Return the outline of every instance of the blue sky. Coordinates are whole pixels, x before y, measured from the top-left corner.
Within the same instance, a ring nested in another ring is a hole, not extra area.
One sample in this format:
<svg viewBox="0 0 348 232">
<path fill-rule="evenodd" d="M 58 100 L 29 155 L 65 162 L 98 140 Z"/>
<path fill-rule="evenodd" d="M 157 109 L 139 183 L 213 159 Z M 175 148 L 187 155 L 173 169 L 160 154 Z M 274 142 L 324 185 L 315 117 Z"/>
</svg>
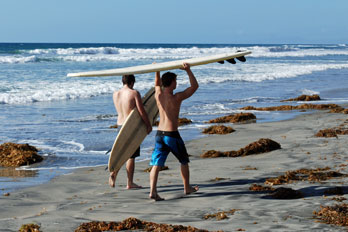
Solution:
<svg viewBox="0 0 348 232">
<path fill-rule="evenodd" d="M 61 42 L 128 43 L 250 43 L 327 43 L 331 44 L 348 43 L 348 0 L 248 0 L 175 0 L 169 1 L 163 0 L 0 0 L 0 42 Z"/>
</svg>

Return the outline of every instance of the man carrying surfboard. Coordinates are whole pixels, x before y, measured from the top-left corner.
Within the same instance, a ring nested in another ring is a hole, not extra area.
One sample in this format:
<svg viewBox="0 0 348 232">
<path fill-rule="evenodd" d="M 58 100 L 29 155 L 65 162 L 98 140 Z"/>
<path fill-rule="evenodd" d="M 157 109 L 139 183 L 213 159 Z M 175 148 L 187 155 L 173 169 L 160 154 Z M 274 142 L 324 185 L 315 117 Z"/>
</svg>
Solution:
<svg viewBox="0 0 348 232">
<path fill-rule="evenodd" d="M 176 89 L 176 74 L 169 72 L 164 73 L 160 79 L 160 72 L 156 72 L 155 79 L 155 97 L 159 110 L 160 120 L 156 137 L 156 141 L 155 148 L 152 154 L 150 164 L 152 167 L 150 174 L 150 191 L 149 198 L 156 200 L 154 201 L 165 200 L 159 196 L 157 190 L 157 182 L 160 169 L 162 168 L 170 151 L 174 154 L 181 164 L 181 171 L 184 187 L 184 193 L 187 194 L 198 191 L 199 187 L 197 186 L 193 187 L 190 185 L 189 168 L 189 159 L 185 145 L 178 131 L 178 121 L 180 109 L 182 101 L 192 96 L 199 87 L 197 80 L 192 72 L 188 63 L 183 63 L 183 67 L 182 69 L 186 71 L 188 75 L 190 83 L 190 87 L 181 92 L 173 93 L 174 89 Z"/>
<path fill-rule="evenodd" d="M 139 92 L 133 89 L 135 81 L 134 75 L 124 75 L 122 78 L 123 86 L 120 91 L 115 91 L 113 95 L 113 99 L 116 110 L 118 114 L 117 123 L 119 129 L 120 129 L 130 113 L 136 107 L 138 111 L 140 116 L 146 125 L 148 135 L 152 130 L 152 126 L 148 118 L 148 116 L 144 108 Z M 127 175 L 127 189 L 140 188 L 142 187 L 136 184 L 135 184 L 133 180 L 135 164 L 135 158 L 140 156 L 140 146 L 128 161 L 126 165 Z M 114 171 L 110 173 L 109 184 L 111 187 L 115 187 L 116 178 L 118 171 Z"/>
</svg>

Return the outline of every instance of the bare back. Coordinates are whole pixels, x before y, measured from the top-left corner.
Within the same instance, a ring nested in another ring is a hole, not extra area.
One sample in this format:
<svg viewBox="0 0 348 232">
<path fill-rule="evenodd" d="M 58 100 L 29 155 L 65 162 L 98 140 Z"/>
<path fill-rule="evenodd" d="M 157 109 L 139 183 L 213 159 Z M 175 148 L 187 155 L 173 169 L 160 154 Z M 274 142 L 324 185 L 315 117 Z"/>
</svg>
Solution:
<svg viewBox="0 0 348 232">
<path fill-rule="evenodd" d="M 187 72 L 190 82 L 190 87 L 181 92 L 173 94 L 174 89 L 175 89 L 177 84 L 176 81 L 176 77 L 169 86 L 162 89 L 161 84 L 160 73 L 156 71 L 155 80 L 155 86 L 156 94 L 155 94 L 157 105 L 159 109 L 160 119 L 158 130 L 165 131 L 178 131 L 178 121 L 180 109 L 182 101 L 192 96 L 198 88 L 198 83 L 195 77 L 190 68 L 190 65 L 186 63 L 183 63 L 183 69 Z"/>
<path fill-rule="evenodd" d="M 156 95 L 157 107 L 158 105 L 160 117 L 160 121 L 158 129 L 164 131 L 177 131 L 178 129 L 178 119 L 180 110 L 181 102 L 182 102 L 177 96 L 170 93 L 168 93 L 165 90 L 157 94 Z"/>
<path fill-rule="evenodd" d="M 133 109 L 136 107 L 136 99 L 137 91 L 129 88 L 125 85 L 121 90 L 117 91 L 114 92 L 113 97 L 114 104 L 118 114 L 117 123 L 119 125 L 123 125 L 124 122 Z"/>
</svg>

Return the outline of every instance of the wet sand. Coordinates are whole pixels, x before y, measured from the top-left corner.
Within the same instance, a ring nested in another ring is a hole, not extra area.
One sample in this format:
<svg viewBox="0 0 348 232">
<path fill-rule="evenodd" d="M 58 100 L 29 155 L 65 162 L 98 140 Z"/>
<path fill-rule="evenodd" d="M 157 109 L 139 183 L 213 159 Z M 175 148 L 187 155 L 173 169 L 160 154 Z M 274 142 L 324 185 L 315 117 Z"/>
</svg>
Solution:
<svg viewBox="0 0 348 232">
<path fill-rule="evenodd" d="M 336 138 L 320 138 L 314 136 L 319 130 L 335 127 L 348 122 L 346 114 L 336 114 L 325 111 L 311 113 L 290 120 L 278 122 L 232 125 L 236 132 L 225 135 L 210 135 L 204 138 L 188 142 L 187 146 L 190 157 L 191 184 L 201 186 L 198 193 L 184 196 L 179 164 L 173 155 L 169 155 L 166 165 L 170 168 L 160 172 L 158 187 L 160 196 L 165 198 L 165 201 L 155 202 L 149 199 L 149 173 L 143 171 L 148 168 L 148 162 L 136 163 L 135 180 L 145 188 L 136 190 L 126 190 L 126 174 L 124 166 L 119 173 L 115 190 L 108 186 L 108 172 L 102 167 L 77 169 L 74 173 L 57 177 L 48 183 L 12 192 L 7 196 L 0 196 L 0 231 L 17 231 L 22 224 L 35 223 L 41 225 L 41 231 L 73 231 L 82 223 L 92 221 L 122 221 L 129 217 L 135 217 L 139 219 L 158 223 L 179 224 L 214 231 L 218 230 L 233 231 L 240 229 L 247 231 L 344 231 L 344 228 L 320 223 L 314 218 L 313 211 L 320 209 L 320 205 L 332 205 L 336 203 L 330 199 L 336 195 L 324 197 L 325 190 L 334 187 L 343 187 L 344 193 L 348 193 L 345 184 L 346 178 L 336 178 L 326 181 L 313 183 L 306 181 L 296 182 L 280 186 L 302 191 L 304 198 L 289 200 L 272 199 L 267 193 L 249 191 L 251 184 L 263 184 L 267 178 L 283 175 L 286 171 L 304 168 L 318 168 L 329 167 L 346 175 L 348 162 L 348 135 L 340 135 Z M 282 149 L 266 153 L 234 158 L 219 158 L 203 159 L 198 156 L 208 150 L 229 151 L 241 148 L 261 138 L 269 138 L 281 144 Z M 231 211 L 235 212 L 223 220 L 209 219 L 205 221 L 204 216 L 222 211 Z"/>
</svg>

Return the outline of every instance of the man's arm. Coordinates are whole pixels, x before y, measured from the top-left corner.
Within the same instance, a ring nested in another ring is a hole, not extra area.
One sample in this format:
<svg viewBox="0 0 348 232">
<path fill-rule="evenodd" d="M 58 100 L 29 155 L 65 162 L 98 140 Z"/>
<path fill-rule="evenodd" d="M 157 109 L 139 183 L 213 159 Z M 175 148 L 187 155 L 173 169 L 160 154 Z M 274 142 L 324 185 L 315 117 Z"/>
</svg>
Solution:
<svg viewBox="0 0 348 232">
<path fill-rule="evenodd" d="M 187 73 L 189 77 L 190 85 L 187 89 L 182 92 L 176 94 L 178 100 L 182 101 L 190 97 L 195 93 L 199 86 L 197 81 L 195 77 L 190 68 L 190 65 L 187 63 L 183 63 L 183 68 Z"/>
<path fill-rule="evenodd" d="M 158 70 L 155 75 L 155 89 L 156 93 L 159 93 L 161 90 L 161 85 L 162 85 L 160 76 L 160 72 Z"/>
<path fill-rule="evenodd" d="M 145 110 L 142 102 L 141 99 L 139 92 L 136 91 L 136 96 L 135 98 L 136 106 L 140 115 L 142 119 L 145 123 L 147 128 L 147 133 L 149 134 L 152 130 L 152 126 L 150 122 L 147 114 Z"/>
</svg>

